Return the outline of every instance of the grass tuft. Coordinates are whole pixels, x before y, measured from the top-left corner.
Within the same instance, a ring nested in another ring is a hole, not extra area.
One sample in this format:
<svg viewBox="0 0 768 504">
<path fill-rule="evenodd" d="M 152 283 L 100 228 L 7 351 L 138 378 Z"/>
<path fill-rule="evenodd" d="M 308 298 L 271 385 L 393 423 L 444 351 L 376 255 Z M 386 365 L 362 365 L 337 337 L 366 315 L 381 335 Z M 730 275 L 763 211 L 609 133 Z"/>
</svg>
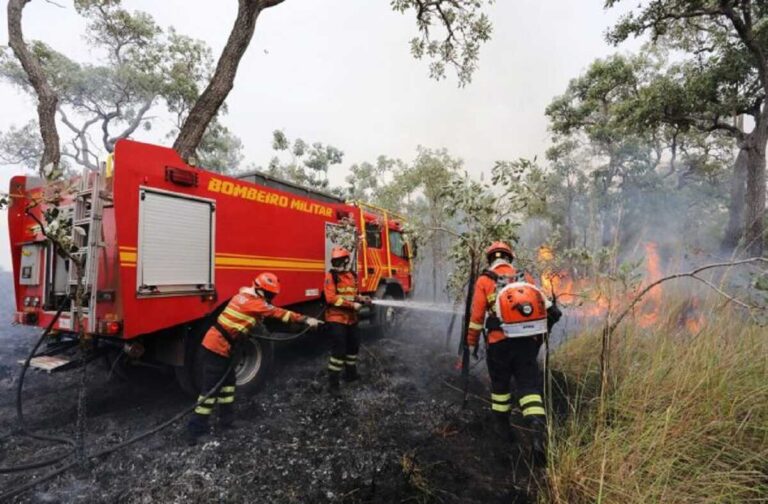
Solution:
<svg viewBox="0 0 768 504">
<path fill-rule="evenodd" d="M 768 502 L 768 330 L 750 323 L 744 316 L 712 299 L 696 308 L 705 316 L 693 327 L 684 320 L 691 310 L 688 302 L 666 302 L 657 326 L 640 328 L 629 318 L 613 336 L 609 366 L 609 378 L 602 405 L 599 397 L 600 329 L 573 338 L 552 354 L 552 369 L 568 379 L 568 415 L 554 425 L 545 502 L 576 504 L 585 503 L 729 503 Z"/>
</svg>

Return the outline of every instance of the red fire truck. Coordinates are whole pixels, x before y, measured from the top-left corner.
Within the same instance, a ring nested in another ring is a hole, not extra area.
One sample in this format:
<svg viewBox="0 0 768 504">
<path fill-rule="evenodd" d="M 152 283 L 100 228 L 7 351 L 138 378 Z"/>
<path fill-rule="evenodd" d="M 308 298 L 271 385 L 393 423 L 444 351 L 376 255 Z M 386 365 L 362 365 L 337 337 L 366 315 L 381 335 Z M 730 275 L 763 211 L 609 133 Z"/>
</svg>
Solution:
<svg viewBox="0 0 768 504">
<path fill-rule="evenodd" d="M 79 361 L 70 357 L 81 333 L 73 294 L 79 282 L 83 287 L 79 311 L 84 333 L 94 341 L 97 352 L 117 356 L 121 365 L 172 366 L 182 387 L 193 394 L 199 385 L 199 342 L 213 319 L 240 287 L 250 284 L 258 272 L 271 271 L 279 275 L 283 289 L 275 303 L 315 317 L 322 312 L 322 287 L 334 238 L 345 231 L 357 233 L 357 269 L 362 292 L 377 298 L 406 298 L 413 288 L 411 249 L 404 235 L 402 217 L 365 204 L 347 203 L 336 197 L 258 173 L 229 177 L 185 164 L 172 149 L 122 139 L 99 171 L 86 171 L 57 210 L 61 219 L 71 223 L 72 256 L 84 265 L 80 275 L 42 233 L 45 188 L 39 178 L 18 176 L 10 181 L 9 227 L 18 323 L 45 327 L 63 305 L 48 346 L 32 360 L 32 366 L 54 372 L 76 367 Z M 237 369 L 238 385 L 256 388 L 267 374 L 272 357 L 272 340 L 250 338 Z M 394 321 L 394 312 L 375 307 L 368 316 L 372 328 L 385 328 Z M 298 328 L 270 325 L 271 334 L 285 334 Z"/>
</svg>

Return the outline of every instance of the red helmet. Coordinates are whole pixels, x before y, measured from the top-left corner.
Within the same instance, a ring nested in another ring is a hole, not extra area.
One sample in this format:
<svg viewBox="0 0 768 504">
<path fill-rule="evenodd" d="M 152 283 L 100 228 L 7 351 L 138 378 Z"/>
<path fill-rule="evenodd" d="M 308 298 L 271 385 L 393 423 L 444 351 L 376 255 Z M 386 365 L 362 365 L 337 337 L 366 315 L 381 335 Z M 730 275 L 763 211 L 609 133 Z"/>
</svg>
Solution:
<svg viewBox="0 0 768 504">
<path fill-rule="evenodd" d="M 350 258 L 351 254 L 348 250 L 344 248 L 339 246 L 332 247 L 331 256 L 331 260 L 346 258 Z"/>
<path fill-rule="evenodd" d="M 280 293 L 280 286 L 278 278 L 275 274 L 269 272 L 265 272 L 258 275 L 254 280 L 254 288 L 263 290 L 276 296 Z"/>
<path fill-rule="evenodd" d="M 514 258 L 514 254 L 513 250 L 509 245 L 504 242 L 500 241 L 495 241 L 487 248 L 485 252 L 487 257 L 491 258 L 498 253 L 506 254 L 513 258 Z"/>
</svg>

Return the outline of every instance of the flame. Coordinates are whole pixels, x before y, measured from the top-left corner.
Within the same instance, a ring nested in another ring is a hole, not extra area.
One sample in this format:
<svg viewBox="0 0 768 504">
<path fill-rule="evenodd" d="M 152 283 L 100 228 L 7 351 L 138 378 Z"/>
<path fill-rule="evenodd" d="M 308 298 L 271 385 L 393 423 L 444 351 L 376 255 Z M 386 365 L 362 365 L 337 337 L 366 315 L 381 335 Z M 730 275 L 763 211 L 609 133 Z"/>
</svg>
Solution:
<svg viewBox="0 0 768 504">
<path fill-rule="evenodd" d="M 700 308 L 700 300 L 695 296 L 690 298 L 688 303 L 682 314 L 683 323 L 687 331 L 692 335 L 696 335 L 703 330 L 706 322 L 706 318 Z"/>
<path fill-rule="evenodd" d="M 567 270 L 555 271 L 551 267 L 555 256 L 551 247 L 543 246 L 538 249 L 538 259 L 542 264 L 544 272 L 541 281 L 544 292 L 556 294 L 559 303 L 572 309 L 572 313 L 578 317 L 593 318 L 604 317 L 612 306 L 621 307 L 631 302 L 637 291 L 628 293 L 624 299 L 612 301 L 610 293 L 600 291 L 601 284 L 600 280 L 589 278 L 574 278 Z M 635 317 L 639 326 L 646 328 L 658 323 L 662 315 L 664 290 L 661 284 L 648 291 L 635 309 Z M 649 242 L 644 245 L 645 256 L 643 280 L 640 289 L 650 285 L 663 277 L 657 242 Z M 681 322 L 692 333 L 700 331 L 705 322 L 705 317 L 700 313 L 698 301 L 691 305 Z"/>
<path fill-rule="evenodd" d="M 537 256 L 539 261 L 545 263 L 550 262 L 554 260 L 554 252 L 551 247 L 546 245 L 542 245 L 538 250 Z"/>
<path fill-rule="evenodd" d="M 663 289 L 660 285 L 651 289 L 645 296 L 639 308 L 638 323 L 641 327 L 648 327 L 657 323 L 659 319 L 660 310 L 662 305 Z M 662 277 L 658 252 L 658 246 L 655 242 L 650 242 L 645 245 L 646 259 L 646 273 L 645 286 L 649 285 L 658 280 Z"/>
<path fill-rule="evenodd" d="M 556 295 L 559 304 L 573 308 L 577 316 L 586 317 L 598 317 L 606 314 L 610 305 L 608 297 L 601 293 L 594 290 L 594 283 L 591 279 L 585 278 L 575 279 L 566 271 L 552 272 L 547 270 L 542 276 L 542 286 L 544 291 Z"/>
</svg>

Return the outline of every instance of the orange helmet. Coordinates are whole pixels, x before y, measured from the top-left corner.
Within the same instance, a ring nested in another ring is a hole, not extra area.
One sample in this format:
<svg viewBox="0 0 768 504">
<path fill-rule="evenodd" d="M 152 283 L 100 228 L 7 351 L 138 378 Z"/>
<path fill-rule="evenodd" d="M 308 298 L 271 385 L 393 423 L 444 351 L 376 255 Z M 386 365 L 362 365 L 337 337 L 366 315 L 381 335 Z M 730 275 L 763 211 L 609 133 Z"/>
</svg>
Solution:
<svg viewBox="0 0 768 504">
<path fill-rule="evenodd" d="M 280 286 L 278 278 L 275 274 L 269 272 L 265 272 L 258 275 L 254 280 L 254 288 L 263 290 L 276 296 L 280 293 Z"/>
<path fill-rule="evenodd" d="M 509 245 L 502 241 L 495 241 L 487 248 L 485 252 L 487 257 L 491 260 L 499 256 L 496 254 L 507 254 L 510 258 L 514 258 L 514 254 L 513 250 Z"/>
<path fill-rule="evenodd" d="M 331 259 L 333 260 L 346 258 L 350 258 L 351 254 L 348 250 L 344 248 L 339 246 L 332 247 L 331 255 Z"/>
</svg>

